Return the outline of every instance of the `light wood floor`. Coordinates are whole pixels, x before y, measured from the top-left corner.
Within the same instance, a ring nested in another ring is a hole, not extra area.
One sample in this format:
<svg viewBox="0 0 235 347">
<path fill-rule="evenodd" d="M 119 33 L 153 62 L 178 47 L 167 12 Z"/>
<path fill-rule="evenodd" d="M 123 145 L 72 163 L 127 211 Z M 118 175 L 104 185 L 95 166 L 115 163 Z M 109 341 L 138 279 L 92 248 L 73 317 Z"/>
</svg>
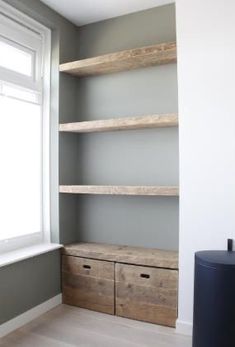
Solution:
<svg viewBox="0 0 235 347">
<path fill-rule="evenodd" d="M 192 343 L 190 338 L 186 336 L 176 334 L 174 329 L 162 327 L 146 323 L 126 319 L 68 306 L 61 305 L 13 333 L 0 340 L 0 347 L 69 347 L 73 346 L 90 347 L 153 347 L 191 347 Z"/>
</svg>

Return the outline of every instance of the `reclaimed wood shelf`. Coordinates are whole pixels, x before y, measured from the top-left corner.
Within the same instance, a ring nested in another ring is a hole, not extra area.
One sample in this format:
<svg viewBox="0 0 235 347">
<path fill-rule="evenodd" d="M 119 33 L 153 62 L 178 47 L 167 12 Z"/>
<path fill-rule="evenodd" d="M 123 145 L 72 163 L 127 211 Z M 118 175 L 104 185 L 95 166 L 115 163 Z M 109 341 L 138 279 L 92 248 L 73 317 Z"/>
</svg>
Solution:
<svg viewBox="0 0 235 347">
<path fill-rule="evenodd" d="M 85 258 L 93 259 L 116 262 L 121 263 L 138 265 L 171 269 L 178 269 L 178 252 L 174 251 L 162 250 L 150 248 L 137 247 L 114 245 L 99 243 L 84 243 L 80 242 L 82 243 L 78 243 L 67 245 L 63 248 L 62 252 L 64 255 Z"/>
<path fill-rule="evenodd" d="M 118 52 L 76 61 L 62 64 L 60 66 L 60 71 L 76 76 L 81 77 L 93 75 L 98 75 L 111 73 L 151 66 L 172 63 L 176 62 L 176 42 L 171 42 L 169 43 L 165 43 L 133 49 Z"/>
<path fill-rule="evenodd" d="M 150 115 L 135 117 L 126 117 L 110 119 L 103 120 L 87 121 L 60 124 L 59 129 L 60 132 L 85 133 L 94 132 L 102 132 L 122 130 L 130 130 L 151 128 L 174 127 L 178 125 L 178 118 L 177 114 L 166 114 L 162 115 Z"/>
<path fill-rule="evenodd" d="M 115 186 L 81 185 L 60 185 L 59 189 L 60 193 L 79 194 L 85 194 L 108 195 L 123 195 L 144 196 L 179 196 L 179 191 L 178 187 L 174 186 Z"/>
</svg>

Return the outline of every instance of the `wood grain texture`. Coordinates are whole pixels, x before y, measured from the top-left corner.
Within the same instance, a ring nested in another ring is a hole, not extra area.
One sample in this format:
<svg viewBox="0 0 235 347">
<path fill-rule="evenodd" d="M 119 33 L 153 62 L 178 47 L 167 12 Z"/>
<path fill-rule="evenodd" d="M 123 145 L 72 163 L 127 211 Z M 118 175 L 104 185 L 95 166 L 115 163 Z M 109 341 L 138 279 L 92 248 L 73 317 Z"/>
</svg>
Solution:
<svg viewBox="0 0 235 347">
<path fill-rule="evenodd" d="M 138 117 L 127 117 L 112 119 L 101 120 L 91 121 L 86 121 L 70 123 L 60 124 L 59 129 L 60 132 L 89 133 L 90 132 L 102 132 L 122 130 L 132 130 L 146 128 L 152 128 L 173 127 L 178 125 L 178 116 L 175 114 L 166 114 L 164 115 L 150 115 Z"/>
<path fill-rule="evenodd" d="M 105 313 L 114 314 L 114 263 L 105 261 L 86 259 L 69 256 L 62 256 L 62 283 L 63 303 L 81 307 Z"/>
<path fill-rule="evenodd" d="M 174 269 L 178 269 L 178 252 L 174 251 L 170 251 L 147 248 L 126 246 L 114 245 L 98 243 L 77 243 L 65 246 L 62 250 L 62 254 L 72 256 L 103 260 L 122 263 L 133 264 L 145 266 L 149 266 L 163 268 Z"/>
<path fill-rule="evenodd" d="M 63 72 L 80 77 L 94 75 L 98 75 L 117 72 L 139 68 L 157 65 L 172 63 L 176 63 L 176 45 L 175 41 L 170 43 L 164 43 L 140 48 L 132 49 L 100 56 L 76 61 L 63 64 L 60 65 L 60 71 Z"/>
<path fill-rule="evenodd" d="M 153 268 L 122 264 L 116 264 L 115 270 L 116 286 L 116 315 L 128 318 L 135 319 L 168 326 L 175 327 L 177 315 L 177 299 L 178 277 L 178 271 L 174 270 L 159 269 Z"/>
<path fill-rule="evenodd" d="M 174 329 L 170 328 L 115 316 L 66 305 L 60 305 L 14 332 L 1 339 L 0 346 L 3 347 L 73 347 L 77 346 L 82 347 L 161 347 L 192 347 L 192 337 L 177 334 Z"/>
<path fill-rule="evenodd" d="M 179 191 L 178 187 L 174 186 L 108 186 L 86 185 L 60 185 L 59 189 L 60 193 L 77 194 L 85 194 L 108 195 L 123 195 L 144 196 L 179 196 Z"/>
</svg>

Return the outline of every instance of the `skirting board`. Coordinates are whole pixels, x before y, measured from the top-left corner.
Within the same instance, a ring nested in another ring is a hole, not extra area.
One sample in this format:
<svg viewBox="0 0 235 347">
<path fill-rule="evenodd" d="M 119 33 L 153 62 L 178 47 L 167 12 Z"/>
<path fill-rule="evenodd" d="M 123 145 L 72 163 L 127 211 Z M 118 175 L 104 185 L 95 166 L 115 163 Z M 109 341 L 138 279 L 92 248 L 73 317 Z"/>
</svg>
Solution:
<svg viewBox="0 0 235 347">
<path fill-rule="evenodd" d="M 176 323 L 176 331 L 177 333 L 189 336 L 192 336 L 192 323 L 179 320 L 177 320 Z"/>
<path fill-rule="evenodd" d="M 62 303 L 62 295 L 60 294 L 39 305 L 10 320 L 0 325 L 0 338 L 1 338 L 12 332 L 17 329 L 21 328 L 21 327 L 42 315 Z"/>
</svg>

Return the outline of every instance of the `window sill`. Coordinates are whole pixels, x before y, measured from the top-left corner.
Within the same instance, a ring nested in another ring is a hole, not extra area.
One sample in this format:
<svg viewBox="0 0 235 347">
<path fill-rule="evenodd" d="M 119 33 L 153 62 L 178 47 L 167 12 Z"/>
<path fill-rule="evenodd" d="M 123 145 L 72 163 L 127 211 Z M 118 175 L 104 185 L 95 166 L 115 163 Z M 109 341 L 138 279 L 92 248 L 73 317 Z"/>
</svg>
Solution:
<svg viewBox="0 0 235 347">
<path fill-rule="evenodd" d="M 53 243 L 42 243 L 44 244 L 39 244 L 13 251 L 5 253 L 0 255 L 0 268 L 29 258 L 35 257 L 35 256 L 59 249 L 63 247 L 62 245 Z"/>
</svg>

